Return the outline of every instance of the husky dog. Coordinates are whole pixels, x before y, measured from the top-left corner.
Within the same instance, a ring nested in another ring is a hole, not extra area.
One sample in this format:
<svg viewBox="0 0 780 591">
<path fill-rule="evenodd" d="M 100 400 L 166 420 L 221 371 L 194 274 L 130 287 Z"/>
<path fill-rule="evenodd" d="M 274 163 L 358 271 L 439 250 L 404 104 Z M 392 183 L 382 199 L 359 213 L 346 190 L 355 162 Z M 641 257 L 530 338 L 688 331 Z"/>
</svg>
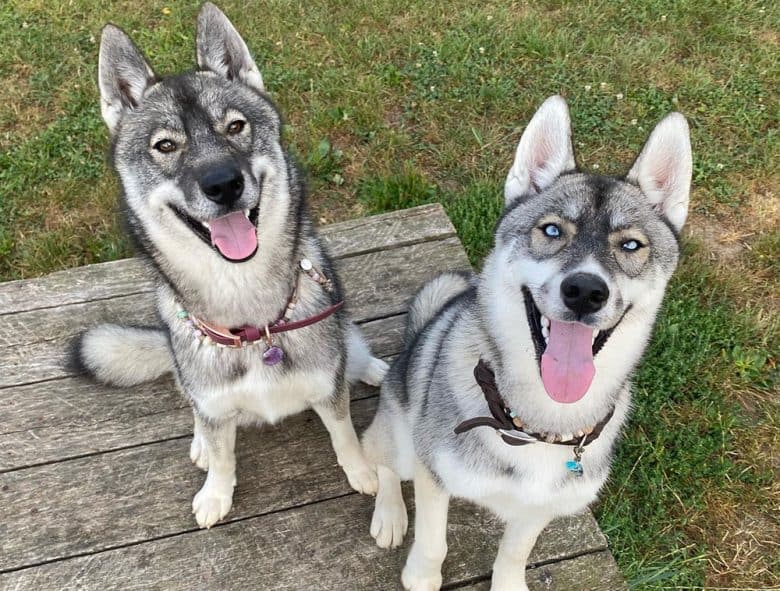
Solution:
<svg viewBox="0 0 780 591">
<path fill-rule="evenodd" d="M 328 429 L 337 458 L 353 489 L 374 494 L 377 484 L 375 469 L 366 460 L 350 419 L 348 383 L 360 380 L 378 386 L 388 366 L 373 357 L 361 335 L 341 308 L 342 294 L 333 266 L 309 219 L 298 172 L 281 144 L 282 118 L 264 90 L 262 77 L 242 39 L 223 13 L 212 4 L 204 4 L 197 21 L 197 71 L 159 78 L 130 39 L 117 27 L 109 25 L 103 30 L 99 58 L 99 80 L 102 114 L 111 134 L 113 162 L 122 184 L 124 204 L 131 232 L 158 273 L 157 304 L 161 328 L 138 328 L 102 325 L 85 332 L 77 346 L 77 361 L 100 382 L 127 387 L 171 372 L 193 408 L 195 422 L 190 457 L 208 476 L 191 504 L 198 525 L 207 528 L 224 517 L 231 507 L 235 476 L 234 448 L 237 425 L 274 422 L 312 407 Z"/>
<path fill-rule="evenodd" d="M 645 348 L 668 281 L 679 259 L 678 237 L 687 215 L 692 163 L 687 123 L 679 113 L 670 114 L 658 124 L 624 180 L 577 172 L 571 143 L 569 113 L 564 99 L 554 95 L 541 106 L 523 134 L 505 184 L 505 210 L 497 225 L 494 247 L 478 276 L 444 274 L 424 286 L 411 305 L 404 352 L 395 362 L 383 382 L 377 416 L 362 438 L 368 458 L 377 463 L 379 486 L 370 532 L 380 547 L 397 547 L 407 530 L 407 516 L 400 481 L 413 479 L 415 495 L 415 538 L 402 573 L 403 587 L 415 591 L 439 589 L 442 583 L 441 566 L 445 557 L 448 503 L 451 496 L 468 499 L 495 512 L 506 524 L 492 574 L 492 590 L 527 589 L 523 579 L 527 558 L 540 532 L 553 518 L 582 511 L 593 501 L 608 475 L 612 450 L 630 407 L 630 377 Z"/>
</svg>

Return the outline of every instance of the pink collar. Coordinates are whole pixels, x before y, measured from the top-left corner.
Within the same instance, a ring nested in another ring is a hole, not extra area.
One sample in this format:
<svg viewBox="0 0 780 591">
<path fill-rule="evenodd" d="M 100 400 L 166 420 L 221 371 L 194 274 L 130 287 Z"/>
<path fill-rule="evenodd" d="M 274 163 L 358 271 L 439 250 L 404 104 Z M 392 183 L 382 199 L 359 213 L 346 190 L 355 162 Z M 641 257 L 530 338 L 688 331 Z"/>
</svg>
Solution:
<svg viewBox="0 0 780 591">
<path fill-rule="evenodd" d="M 343 307 L 344 301 L 337 302 L 316 315 L 303 319 L 294 321 L 290 320 L 297 305 L 301 275 L 306 275 L 319 284 L 322 289 L 329 293 L 333 293 L 333 283 L 305 257 L 298 264 L 299 271 L 296 282 L 284 312 L 280 318 L 271 324 L 260 327 L 248 325 L 235 328 L 229 328 L 207 322 L 192 315 L 182 309 L 176 316 L 192 327 L 197 340 L 224 347 L 241 348 L 264 339 L 266 348 L 262 355 L 263 361 L 266 365 L 275 365 L 283 360 L 285 355 L 281 347 L 274 345 L 271 335 L 306 327 L 326 319 Z"/>
<path fill-rule="evenodd" d="M 191 315 L 187 316 L 201 332 L 218 344 L 233 347 L 242 347 L 246 343 L 251 343 L 263 339 L 268 340 L 270 335 L 306 327 L 323 320 L 330 316 L 343 307 L 343 300 L 328 307 L 316 315 L 296 321 L 286 322 L 281 319 L 273 324 L 263 327 L 246 325 L 232 329 L 209 323 Z"/>
</svg>

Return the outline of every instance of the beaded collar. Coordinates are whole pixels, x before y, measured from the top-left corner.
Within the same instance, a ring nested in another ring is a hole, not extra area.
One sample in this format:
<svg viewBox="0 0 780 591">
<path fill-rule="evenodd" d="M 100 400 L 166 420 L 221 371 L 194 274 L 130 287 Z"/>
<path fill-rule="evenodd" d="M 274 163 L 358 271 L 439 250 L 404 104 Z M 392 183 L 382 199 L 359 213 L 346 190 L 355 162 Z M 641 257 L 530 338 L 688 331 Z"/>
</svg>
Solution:
<svg viewBox="0 0 780 591">
<path fill-rule="evenodd" d="M 485 426 L 494 428 L 504 442 L 510 445 L 519 446 L 536 443 L 545 443 L 557 445 L 573 446 L 574 459 L 566 462 L 566 469 L 576 476 L 582 476 L 583 472 L 581 457 L 585 447 L 597 439 L 614 413 L 614 408 L 598 423 L 573 433 L 557 434 L 546 432 L 528 432 L 523 422 L 504 402 L 499 393 L 494 372 L 486 362 L 480 359 L 474 370 L 474 376 L 486 399 L 492 417 L 478 417 L 466 420 L 457 425 L 454 430 L 457 435 L 477 427 Z"/>
<path fill-rule="evenodd" d="M 320 285 L 328 294 L 333 291 L 332 281 L 314 267 L 309 259 L 304 258 L 299 262 L 296 282 L 283 314 L 276 321 L 261 327 L 246 325 L 235 328 L 229 328 L 205 321 L 180 308 L 176 316 L 193 329 L 193 335 L 196 340 L 205 344 L 221 347 L 240 348 L 263 342 L 267 346 L 261 357 L 266 365 L 275 365 L 284 359 L 284 352 L 278 345 L 274 345 L 272 335 L 305 327 L 325 319 L 344 306 L 343 300 L 333 304 L 314 316 L 295 321 L 290 321 L 297 304 L 301 274 L 305 274 Z"/>
</svg>

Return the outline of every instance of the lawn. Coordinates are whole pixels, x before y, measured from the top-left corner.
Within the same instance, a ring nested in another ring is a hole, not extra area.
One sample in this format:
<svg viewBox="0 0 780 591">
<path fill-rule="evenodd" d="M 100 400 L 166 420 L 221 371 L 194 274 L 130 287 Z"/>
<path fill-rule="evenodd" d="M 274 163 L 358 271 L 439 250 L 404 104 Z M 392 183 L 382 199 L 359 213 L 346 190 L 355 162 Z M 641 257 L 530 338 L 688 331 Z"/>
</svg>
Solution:
<svg viewBox="0 0 780 591">
<path fill-rule="evenodd" d="M 268 0 L 248 10 L 242 1 L 220 3 L 247 40 L 262 69 L 267 86 L 287 116 L 286 141 L 309 172 L 312 208 L 320 224 L 440 200 L 453 220 L 474 264 L 490 249 L 493 225 L 501 209 L 501 187 L 522 128 L 536 107 L 551 93 L 566 95 L 572 111 L 575 147 L 581 168 L 610 175 L 623 173 L 652 127 L 669 110 L 680 110 L 690 121 L 694 154 L 694 185 L 683 262 L 673 282 L 655 337 L 635 382 L 636 404 L 631 424 L 620 445 L 615 470 L 595 512 L 632 589 L 780 589 L 780 408 L 777 395 L 780 330 L 780 204 L 777 191 L 780 4 L 736 1 L 510 2 L 348 0 L 340 2 Z M 117 185 L 105 162 L 108 140 L 100 117 L 95 78 L 100 27 L 111 20 L 132 34 L 160 73 L 192 67 L 196 2 L 6 0 L 0 10 L 0 280 L 24 278 L 67 267 L 128 256 L 132 253 L 116 218 Z"/>
</svg>

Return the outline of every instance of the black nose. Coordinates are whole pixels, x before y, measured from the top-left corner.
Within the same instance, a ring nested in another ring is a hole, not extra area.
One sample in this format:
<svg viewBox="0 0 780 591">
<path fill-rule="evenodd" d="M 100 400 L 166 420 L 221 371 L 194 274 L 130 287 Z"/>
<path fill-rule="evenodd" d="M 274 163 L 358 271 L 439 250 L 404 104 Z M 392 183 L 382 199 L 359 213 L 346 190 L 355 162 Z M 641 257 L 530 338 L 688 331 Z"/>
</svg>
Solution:
<svg viewBox="0 0 780 591">
<path fill-rule="evenodd" d="M 204 173 L 199 180 L 199 184 L 204 194 L 211 200 L 216 203 L 224 205 L 230 205 L 239 199 L 242 193 L 244 186 L 244 180 L 241 171 L 235 166 L 229 165 L 211 169 Z"/>
<path fill-rule="evenodd" d="M 576 273 L 564 279 L 561 284 L 561 293 L 563 301 L 567 307 L 578 314 L 584 314 L 596 312 L 604 306 L 609 296 L 609 290 L 605 282 L 598 276 L 586 273 Z"/>
</svg>

